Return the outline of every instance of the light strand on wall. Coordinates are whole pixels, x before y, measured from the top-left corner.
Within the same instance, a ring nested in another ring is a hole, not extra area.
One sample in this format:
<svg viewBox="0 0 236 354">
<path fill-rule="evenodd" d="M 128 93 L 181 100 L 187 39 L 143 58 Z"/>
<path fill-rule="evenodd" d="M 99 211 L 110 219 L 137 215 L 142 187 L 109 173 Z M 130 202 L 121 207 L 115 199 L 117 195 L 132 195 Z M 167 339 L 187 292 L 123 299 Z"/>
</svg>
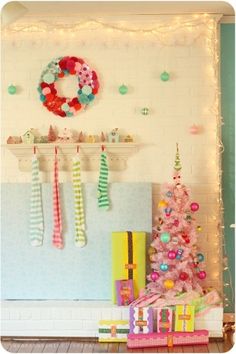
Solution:
<svg viewBox="0 0 236 354">
<path fill-rule="evenodd" d="M 218 37 L 219 37 L 217 21 L 210 20 L 208 27 L 208 36 L 207 40 L 208 48 L 212 58 L 212 65 L 210 69 L 212 76 L 212 80 L 215 87 L 215 95 L 214 102 L 211 108 L 212 113 L 214 113 L 216 117 L 217 123 L 217 130 L 216 135 L 217 139 L 218 171 L 218 187 L 219 219 L 218 227 L 219 233 L 219 237 L 221 241 L 223 255 L 222 260 L 222 269 L 224 273 L 224 278 L 227 280 L 224 282 L 223 293 L 223 299 L 224 307 L 227 308 L 233 306 L 234 300 L 234 293 L 232 281 L 232 276 L 228 264 L 228 260 L 226 248 L 224 228 L 224 212 L 222 190 L 222 155 L 224 151 L 224 148 L 221 136 L 221 127 L 223 124 L 223 119 L 220 113 L 220 96 L 219 71 L 219 42 Z"/>
</svg>

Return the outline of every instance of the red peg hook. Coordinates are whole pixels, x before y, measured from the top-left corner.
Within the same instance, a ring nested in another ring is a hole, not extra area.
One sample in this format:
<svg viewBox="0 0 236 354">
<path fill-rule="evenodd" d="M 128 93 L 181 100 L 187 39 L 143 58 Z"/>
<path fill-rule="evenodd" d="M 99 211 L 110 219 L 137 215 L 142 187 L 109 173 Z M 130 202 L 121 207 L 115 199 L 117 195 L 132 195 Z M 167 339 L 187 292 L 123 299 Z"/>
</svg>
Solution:
<svg viewBox="0 0 236 354">
<path fill-rule="evenodd" d="M 101 145 L 102 152 L 103 151 L 105 150 L 105 145 Z"/>
<path fill-rule="evenodd" d="M 79 145 L 77 145 L 77 155 L 79 152 Z"/>
<path fill-rule="evenodd" d="M 55 153 L 57 156 L 57 146 L 55 146 Z"/>
<path fill-rule="evenodd" d="M 33 151 L 34 156 L 36 153 L 36 146 L 34 144 Z"/>
</svg>

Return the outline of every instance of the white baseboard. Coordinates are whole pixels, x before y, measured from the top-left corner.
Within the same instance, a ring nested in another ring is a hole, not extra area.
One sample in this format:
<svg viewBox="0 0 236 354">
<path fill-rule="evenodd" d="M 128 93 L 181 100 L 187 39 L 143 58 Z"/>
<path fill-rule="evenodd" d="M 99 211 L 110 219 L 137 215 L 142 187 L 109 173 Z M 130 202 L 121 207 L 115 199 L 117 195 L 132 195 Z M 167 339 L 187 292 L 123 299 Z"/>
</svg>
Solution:
<svg viewBox="0 0 236 354">
<path fill-rule="evenodd" d="M 30 336 L 37 337 L 97 337 L 98 321 L 102 319 L 123 320 L 129 319 L 129 307 L 120 307 L 113 305 L 108 301 L 1 301 L 1 336 L 14 336 L 26 337 Z M 206 315 L 195 318 L 195 329 L 208 329 L 210 337 L 222 337 L 223 317 L 223 308 L 212 308 Z"/>
</svg>

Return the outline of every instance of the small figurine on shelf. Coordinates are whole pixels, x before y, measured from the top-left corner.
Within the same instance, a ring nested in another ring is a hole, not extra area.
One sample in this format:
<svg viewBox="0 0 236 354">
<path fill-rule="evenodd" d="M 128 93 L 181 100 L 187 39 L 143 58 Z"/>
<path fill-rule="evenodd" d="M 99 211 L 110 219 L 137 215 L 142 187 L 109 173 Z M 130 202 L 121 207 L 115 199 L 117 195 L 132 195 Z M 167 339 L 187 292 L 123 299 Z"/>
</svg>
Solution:
<svg viewBox="0 0 236 354">
<path fill-rule="evenodd" d="M 48 136 L 41 136 L 40 139 L 39 143 L 48 143 Z"/>
<path fill-rule="evenodd" d="M 100 135 L 101 142 L 105 142 L 106 141 L 106 137 L 104 133 L 102 131 L 101 133 L 101 137 Z"/>
<path fill-rule="evenodd" d="M 133 142 L 133 140 L 132 136 L 128 135 L 124 138 L 124 142 Z"/>
<path fill-rule="evenodd" d="M 108 142 L 113 143 L 118 143 L 120 138 L 118 131 L 118 128 L 114 128 L 108 135 Z"/>
<path fill-rule="evenodd" d="M 82 134 L 82 130 L 79 134 L 77 142 L 81 143 L 85 142 L 85 137 L 83 133 Z"/>
<path fill-rule="evenodd" d="M 7 140 L 7 144 L 17 144 L 22 143 L 22 138 L 17 136 L 9 136 Z"/>
<path fill-rule="evenodd" d="M 57 139 L 57 135 L 55 131 L 52 126 L 51 124 L 48 132 L 48 140 L 49 144 L 51 142 L 55 142 Z"/>
<path fill-rule="evenodd" d="M 96 141 L 96 136 L 94 135 L 88 135 L 87 139 L 86 140 L 87 143 L 95 143 Z"/>
<path fill-rule="evenodd" d="M 72 143 L 73 141 L 72 133 L 66 128 L 64 128 L 62 133 L 58 134 L 58 136 L 57 141 L 61 143 Z"/>
<path fill-rule="evenodd" d="M 23 134 L 22 139 L 23 143 L 28 144 L 33 144 L 35 141 L 35 137 L 32 131 L 32 129 L 31 129 L 29 130 L 28 130 Z"/>
</svg>

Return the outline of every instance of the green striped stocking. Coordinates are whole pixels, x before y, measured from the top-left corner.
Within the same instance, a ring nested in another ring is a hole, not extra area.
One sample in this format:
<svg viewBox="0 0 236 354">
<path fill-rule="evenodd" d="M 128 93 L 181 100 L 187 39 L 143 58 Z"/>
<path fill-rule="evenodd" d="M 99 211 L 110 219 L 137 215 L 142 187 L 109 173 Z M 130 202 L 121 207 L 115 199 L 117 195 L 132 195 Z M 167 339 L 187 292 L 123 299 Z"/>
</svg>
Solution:
<svg viewBox="0 0 236 354">
<path fill-rule="evenodd" d="M 30 242 L 32 246 L 41 246 L 43 243 L 44 226 L 43 223 L 43 213 L 42 204 L 41 187 L 39 177 L 39 163 L 35 153 L 32 158 L 32 178 L 31 189 L 30 212 Z"/>
<path fill-rule="evenodd" d="M 108 195 L 108 170 L 107 159 L 107 155 L 104 151 L 101 153 L 100 160 L 100 169 L 98 187 L 98 207 L 102 209 L 108 210 L 110 205 Z"/>
<path fill-rule="evenodd" d="M 80 161 L 78 155 L 73 158 L 73 165 L 72 169 L 73 175 L 73 187 L 74 193 L 75 215 L 75 245 L 78 247 L 83 247 L 86 245 L 85 228 L 85 221 L 83 203 L 83 199 L 81 182 L 80 169 Z"/>
</svg>

